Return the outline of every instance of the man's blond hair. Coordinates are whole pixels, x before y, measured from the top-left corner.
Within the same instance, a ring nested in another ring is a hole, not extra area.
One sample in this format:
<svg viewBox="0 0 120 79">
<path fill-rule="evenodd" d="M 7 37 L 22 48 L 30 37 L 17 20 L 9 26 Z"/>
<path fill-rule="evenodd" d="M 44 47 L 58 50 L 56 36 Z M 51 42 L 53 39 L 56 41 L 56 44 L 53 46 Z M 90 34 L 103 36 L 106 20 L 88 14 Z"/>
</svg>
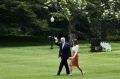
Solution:
<svg viewBox="0 0 120 79">
<path fill-rule="evenodd" d="M 61 37 L 61 41 L 62 39 L 65 43 L 65 37 Z"/>
</svg>

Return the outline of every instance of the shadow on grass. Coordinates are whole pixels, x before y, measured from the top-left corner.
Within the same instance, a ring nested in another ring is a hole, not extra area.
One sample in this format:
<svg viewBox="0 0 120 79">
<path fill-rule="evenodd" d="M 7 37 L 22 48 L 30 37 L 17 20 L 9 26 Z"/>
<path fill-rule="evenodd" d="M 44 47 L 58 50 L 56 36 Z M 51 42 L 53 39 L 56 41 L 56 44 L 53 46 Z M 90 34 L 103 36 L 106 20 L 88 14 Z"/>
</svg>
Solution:
<svg viewBox="0 0 120 79">
<path fill-rule="evenodd" d="M 46 45 L 50 45 L 50 39 L 48 37 L 44 36 L 0 36 L 0 47 L 15 47 L 28 46 L 37 46 Z"/>
<path fill-rule="evenodd" d="M 74 74 L 71 76 L 64 74 L 59 75 L 61 76 L 53 75 L 54 77 L 65 78 L 63 77 L 73 78 L 76 77 L 74 78 L 78 77 L 83 78 L 85 75 L 78 74 Z"/>
<path fill-rule="evenodd" d="M 0 47 L 17 47 L 30 46 L 41 46 L 50 45 L 51 41 L 47 36 L 0 36 Z M 81 44 L 85 44 L 89 42 L 87 40 L 87 42 L 84 40 L 80 40 L 79 43 Z"/>
<path fill-rule="evenodd" d="M 6 41 L 7 42 L 3 41 L 1 42 L 0 40 L 0 48 L 3 47 L 17 47 L 30 46 L 42 46 L 51 45 L 49 43 L 45 43 L 37 42 L 12 42 L 14 41 L 10 42 Z"/>
</svg>

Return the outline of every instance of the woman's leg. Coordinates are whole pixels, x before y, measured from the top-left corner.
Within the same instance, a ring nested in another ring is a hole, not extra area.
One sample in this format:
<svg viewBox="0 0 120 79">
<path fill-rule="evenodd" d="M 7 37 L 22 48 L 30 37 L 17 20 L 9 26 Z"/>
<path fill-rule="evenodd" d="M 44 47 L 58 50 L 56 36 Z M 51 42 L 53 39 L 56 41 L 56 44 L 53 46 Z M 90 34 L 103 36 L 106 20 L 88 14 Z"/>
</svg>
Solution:
<svg viewBox="0 0 120 79">
<path fill-rule="evenodd" d="M 70 75 L 72 76 L 72 64 L 70 63 L 69 67 L 70 71 Z"/>
<path fill-rule="evenodd" d="M 81 67 L 79 66 L 76 67 L 81 71 L 82 75 L 84 75 L 84 73 Z"/>
</svg>

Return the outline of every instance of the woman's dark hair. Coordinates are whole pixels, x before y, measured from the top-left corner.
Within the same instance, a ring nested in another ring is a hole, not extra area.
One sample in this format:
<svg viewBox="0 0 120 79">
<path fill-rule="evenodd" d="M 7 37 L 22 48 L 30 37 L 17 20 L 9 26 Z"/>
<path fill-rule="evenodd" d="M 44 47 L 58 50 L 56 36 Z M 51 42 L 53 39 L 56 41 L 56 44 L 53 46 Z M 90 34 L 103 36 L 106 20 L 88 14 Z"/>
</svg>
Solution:
<svg viewBox="0 0 120 79">
<path fill-rule="evenodd" d="M 74 45 L 78 45 L 78 43 L 77 39 L 73 39 L 73 43 Z"/>
</svg>

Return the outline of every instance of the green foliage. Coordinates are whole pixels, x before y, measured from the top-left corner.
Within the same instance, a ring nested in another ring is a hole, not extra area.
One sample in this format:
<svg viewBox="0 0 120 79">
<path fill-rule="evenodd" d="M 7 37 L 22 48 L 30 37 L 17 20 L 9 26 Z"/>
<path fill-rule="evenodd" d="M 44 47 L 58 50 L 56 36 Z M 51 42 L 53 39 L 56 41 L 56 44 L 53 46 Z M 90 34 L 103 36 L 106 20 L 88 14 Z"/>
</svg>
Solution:
<svg viewBox="0 0 120 79">
<path fill-rule="evenodd" d="M 2 30 L 6 30 L 2 33 L 0 34 L 6 34 L 4 33 L 12 35 L 27 34 L 33 31 L 35 30 L 33 29 L 38 29 L 38 30 L 42 29 L 41 30 L 45 28 L 48 28 L 48 24 L 47 19 L 45 19 L 46 14 L 47 16 L 47 10 L 41 7 L 43 6 L 42 2 L 38 0 L 38 1 L 37 0 L 32 2 L 33 1 L 26 1 L 12 0 L 14 1 L 8 0 L 2 0 L 1 2 L 0 0 L 1 5 L 0 6 L 0 26 L 1 24 L 0 29 Z M 39 1 L 40 2 L 42 3 L 39 3 L 39 6 L 37 2 Z M 44 12 L 41 14 L 39 13 Z"/>
<path fill-rule="evenodd" d="M 103 9 L 104 10 L 103 13 L 102 17 L 105 19 L 119 19 L 120 21 L 120 14 L 119 16 L 120 12 L 120 7 L 119 9 L 120 5 L 120 1 L 118 0 L 109 0 L 105 1 L 102 1 L 101 6 Z"/>
<path fill-rule="evenodd" d="M 92 28 L 97 28 L 96 31 L 101 31 L 99 30 L 100 28 L 98 27 L 105 28 L 103 27 L 107 26 L 107 22 L 103 24 L 102 22 L 105 20 L 112 21 L 114 18 L 117 22 L 115 26 L 119 26 L 120 18 L 120 1 L 118 0 L 56 0 L 58 1 L 54 0 L 0 0 L 0 31 L 1 31 L 0 35 L 28 35 L 37 32 L 35 33 L 46 31 L 50 31 L 52 32 L 54 28 L 54 32 L 57 28 L 57 32 L 59 30 L 63 30 L 63 28 L 59 28 L 59 26 L 64 27 L 64 26 L 73 29 L 71 30 L 75 29 L 78 31 L 87 32 Z M 55 22 L 52 24 L 51 25 L 50 18 L 52 16 L 56 17 L 55 18 Z M 70 23 L 73 28 L 69 27 Z M 84 30 L 83 28 L 85 28 L 85 31 Z M 114 26 L 114 21 L 113 24 Z M 80 29 L 76 29 L 77 28 L 78 28 Z M 65 29 L 66 31 L 66 28 Z"/>
<path fill-rule="evenodd" d="M 112 35 L 114 36 L 108 35 L 106 38 L 107 40 L 112 41 L 120 41 L 120 36 L 118 35 Z"/>
</svg>

